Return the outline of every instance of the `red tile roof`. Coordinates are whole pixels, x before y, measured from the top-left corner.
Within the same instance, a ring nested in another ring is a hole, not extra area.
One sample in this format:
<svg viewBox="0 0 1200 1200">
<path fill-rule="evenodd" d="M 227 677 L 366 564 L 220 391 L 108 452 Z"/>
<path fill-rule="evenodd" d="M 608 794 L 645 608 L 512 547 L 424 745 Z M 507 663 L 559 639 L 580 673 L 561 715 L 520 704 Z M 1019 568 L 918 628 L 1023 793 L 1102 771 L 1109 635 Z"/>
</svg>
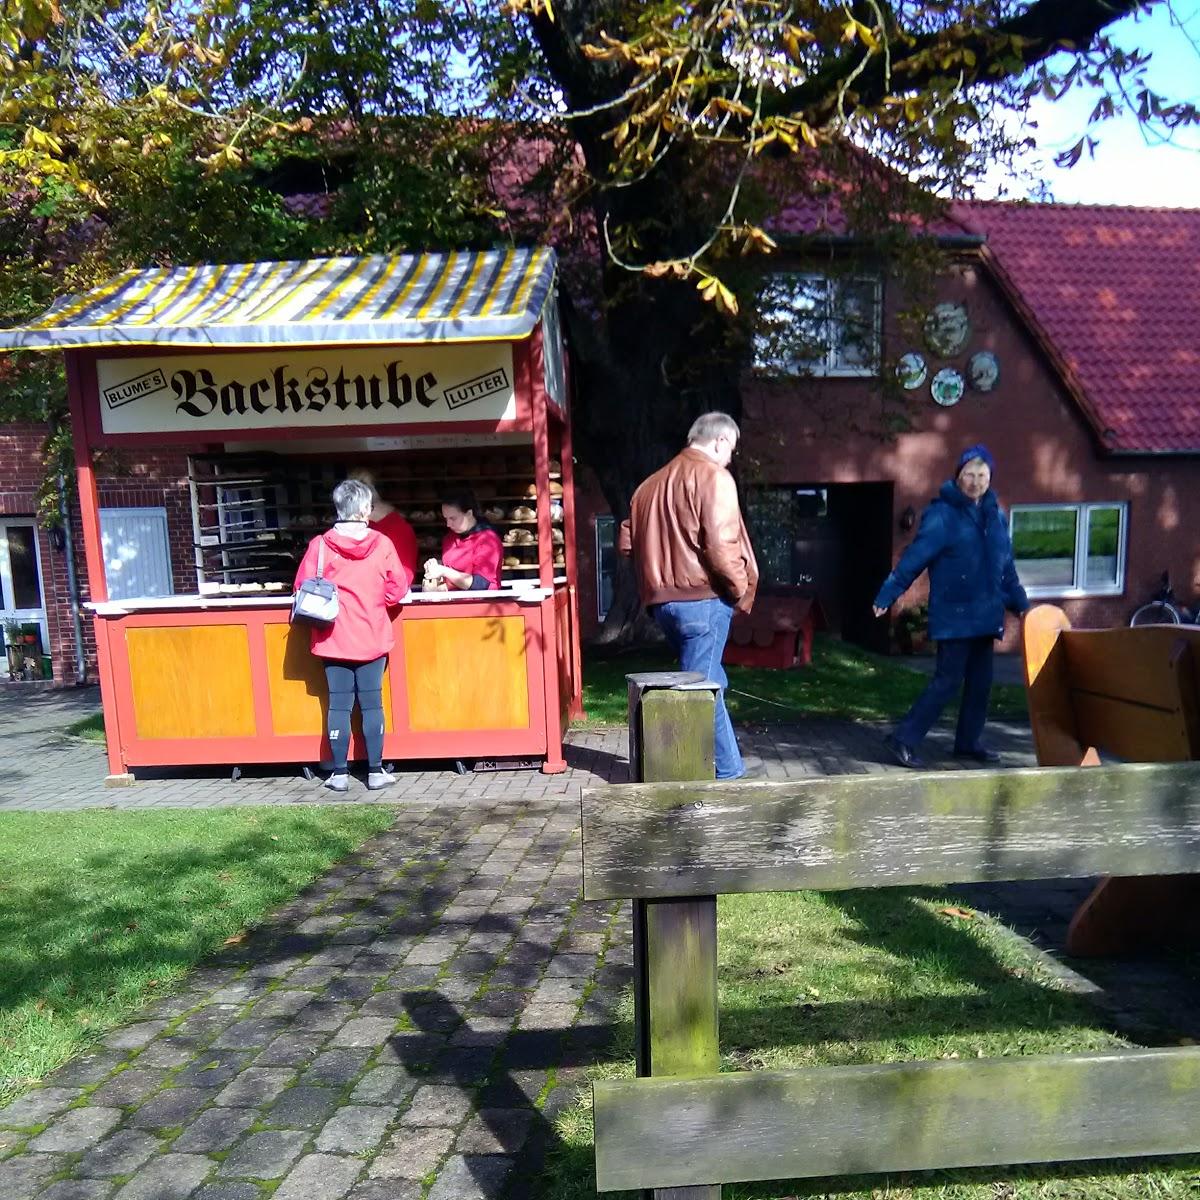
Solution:
<svg viewBox="0 0 1200 1200">
<path fill-rule="evenodd" d="M 952 205 L 953 214 L 970 229 L 987 237 L 987 252 L 1002 283 L 1015 290 L 1018 303 L 1057 356 L 1103 444 L 1111 451 L 1200 452 L 1200 210 L 997 202 Z"/>
</svg>

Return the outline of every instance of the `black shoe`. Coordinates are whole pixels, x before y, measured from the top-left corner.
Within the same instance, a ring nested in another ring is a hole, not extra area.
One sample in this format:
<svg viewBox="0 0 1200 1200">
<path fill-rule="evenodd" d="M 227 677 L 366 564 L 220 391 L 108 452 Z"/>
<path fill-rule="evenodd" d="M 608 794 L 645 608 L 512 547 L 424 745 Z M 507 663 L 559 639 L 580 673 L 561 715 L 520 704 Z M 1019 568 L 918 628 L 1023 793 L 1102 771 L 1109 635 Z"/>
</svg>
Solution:
<svg viewBox="0 0 1200 1200">
<path fill-rule="evenodd" d="M 985 747 L 981 746 L 974 749 L 966 750 L 954 749 L 955 758 L 967 758 L 986 765 L 997 765 L 1001 760 L 1001 755 L 995 751 Z"/>
<path fill-rule="evenodd" d="M 899 741 L 892 735 L 887 735 L 884 740 L 884 744 L 893 757 L 901 766 L 911 769 L 924 769 L 925 763 L 912 748 Z"/>
</svg>

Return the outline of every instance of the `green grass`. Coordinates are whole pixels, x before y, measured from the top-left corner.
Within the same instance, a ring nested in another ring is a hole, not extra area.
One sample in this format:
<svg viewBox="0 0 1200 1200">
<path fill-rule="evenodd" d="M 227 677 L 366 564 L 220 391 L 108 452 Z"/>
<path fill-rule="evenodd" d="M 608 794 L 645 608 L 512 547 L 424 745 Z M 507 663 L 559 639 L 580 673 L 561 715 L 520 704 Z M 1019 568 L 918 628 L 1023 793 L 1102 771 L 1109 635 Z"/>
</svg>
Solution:
<svg viewBox="0 0 1200 1200">
<path fill-rule="evenodd" d="M 103 714 L 98 711 L 67 726 L 64 731 L 66 735 L 101 744 L 105 743 L 105 734 Z"/>
<path fill-rule="evenodd" d="M 719 902 L 720 1037 L 723 1070 L 745 1071 L 927 1059 L 1084 1052 L 1126 1044 L 1105 1031 L 1094 1009 L 1071 993 L 1009 934 L 986 918 L 962 919 L 939 911 L 957 903 L 949 893 L 927 889 L 779 894 L 722 897 Z M 1097 1163 L 949 1171 L 907 1176 L 726 1185 L 724 1200 L 823 1197 L 853 1200 L 1177 1200 L 1200 1194 L 1200 1162 L 1194 1159 L 1126 1164 Z M 590 1088 L 560 1115 L 541 1200 L 580 1200 L 595 1197 Z M 595 1077 L 632 1077 L 632 1003 L 626 996 L 617 1046 Z M 615 1200 L 633 1193 L 605 1193 Z"/>
<path fill-rule="evenodd" d="M 113 1027 L 131 1018 L 148 999 L 170 992 L 196 962 L 266 914 L 371 835 L 390 825 L 393 815 L 389 807 L 337 805 L 292 810 L 226 809 L 203 812 L 165 811 L 0 814 L 0 1104 L 12 1098 Z"/>
<path fill-rule="evenodd" d="M 726 699 L 735 721 L 792 721 L 805 716 L 840 717 L 859 720 L 888 721 L 903 715 L 928 682 L 928 677 L 903 665 L 903 660 L 871 655 L 834 637 L 819 635 L 815 638 L 811 665 L 791 670 L 727 667 L 731 687 Z M 667 650 L 605 657 L 587 656 L 584 663 L 584 704 L 589 724 L 622 724 L 626 721 L 627 699 L 626 673 L 675 669 L 678 665 Z M 1023 717 L 1028 713 L 1024 688 L 1012 685 L 994 686 L 990 711 L 993 716 Z"/>
</svg>

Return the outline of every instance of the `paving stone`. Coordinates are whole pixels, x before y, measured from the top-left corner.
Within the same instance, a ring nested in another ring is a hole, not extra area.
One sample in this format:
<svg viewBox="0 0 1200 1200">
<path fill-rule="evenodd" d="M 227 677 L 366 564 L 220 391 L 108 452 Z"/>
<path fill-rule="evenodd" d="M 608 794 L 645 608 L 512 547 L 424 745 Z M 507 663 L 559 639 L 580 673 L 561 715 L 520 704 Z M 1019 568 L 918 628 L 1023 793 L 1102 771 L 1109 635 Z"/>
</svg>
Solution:
<svg viewBox="0 0 1200 1200">
<path fill-rule="evenodd" d="M 417 1089 L 408 1108 L 401 1118 L 401 1123 L 406 1126 L 457 1126 L 468 1116 L 472 1106 L 471 1097 L 460 1088 L 441 1084 L 426 1084 Z"/>
<path fill-rule="evenodd" d="M 270 1042 L 281 1033 L 288 1031 L 284 1018 L 265 1017 L 260 1019 L 246 1018 L 231 1023 L 212 1043 L 214 1048 L 227 1049 L 252 1049 L 256 1051 Z"/>
<path fill-rule="evenodd" d="M 521 1030 L 542 1030 L 553 1031 L 566 1029 L 573 1023 L 578 1014 L 578 1005 L 571 1003 L 537 1004 L 531 1003 L 522 1013 L 518 1023 Z"/>
<path fill-rule="evenodd" d="M 141 1169 L 136 1176 L 117 1192 L 114 1200 L 186 1200 L 213 1170 L 213 1162 L 204 1156 L 168 1153 L 152 1161 Z"/>
<path fill-rule="evenodd" d="M 157 1039 L 149 1044 L 134 1061 L 139 1069 L 150 1067 L 173 1068 L 183 1066 L 192 1061 L 198 1051 L 196 1045 L 189 1041 L 165 1037 Z"/>
<path fill-rule="evenodd" d="M 257 1066 L 287 1066 L 306 1067 L 310 1065 L 321 1051 L 325 1043 L 325 1036 L 310 1030 L 300 1033 L 288 1033 L 277 1038 L 254 1060 Z"/>
<path fill-rule="evenodd" d="M 203 1185 L 189 1200 L 261 1200 L 262 1191 L 258 1185 L 243 1181 L 223 1181 Z"/>
<path fill-rule="evenodd" d="M 171 1147 L 175 1151 L 191 1153 L 210 1153 L 228 1150 L 258 1119 L 259 1114 L 251 1110 L 235 1108 L 213 1108 L 200 1113 L 190 1124 L 186 1125 Z"/>
<path fill-rule="evenodd" d="M 130 1118 L 129 1124 L 138 1128 L 157 1129 L 170 1128 L 183 1125 L 213 1098 L 213 1093 L 206 1089 L 187 1087 L 165 1089 L 149 1099 Z"/>
<path fill-rule="evenodd" d="M 485 1156 L 469 1156 L 455 1155 L 450 1158 L 441 1169 L 436 1180 L 427 1195 L 427 1200 L 492 1200 L 499 1195 L 512 1166 L 511 1158 L 491 1155 Z"/>
<path fill-rule="evenodd" d="M 395 1019 L 384 1017 L 373 1017 L 369 1016 L 352 1020 L 335 1033 L 330 1042 L 331 1046 L 362 1047 L 373 1047 L 383 1044 L 394 1030 L 396 1025 Z"/>
<path fill-rule="evenodd" d="M 172 1081 L 175 1086 L 198 1087 L 217 1090 L 237 1077 L 248 1067 L 252 1056 L 244 1051 L 221 1050 L 211 1049 L 200 1054 L 185 1068 L 177 1073 Z"/>
<path fill-rule="evenodd" d="M 111 1181 L 98 1179 L 69 1179 L 56 1182 L 38 1195 L 38 1200 L 105 1200 L 112 1195 L 115 1186 Z"/>
<path fill-rule="evenodd" d="M 285 1175 L 291 1165 L 300 1154 L 309 1136 L 306 1132 L 287 1130 L 269 1130 L 251 1135 L 234 1149 L 221 1165 L 219 1173 L 223 1176 L 275 1179 Z"/>
<path fill-rule="evenodd" d="M 486 1108 L 480 1110 L 467 1124 L 460 1133 L 454 1146 L 459 1154 L 473 1155 L 515 1154 L 523 1147 L 537 1113 L 531 1108 Z"/>
<path fill-rule="evenodd" d="M 276 1102 L 266 1113 L 264 1119 L 269 1125 L 297 1129 L 315 1129 L 324 1124 L 338 1104 L 340 1092 L 333 1088 L 307 1086 L 302 1084 L 284 1091 Z"/>
<path fill-rule="evenodd" d="M 143 1047 L 165 1030 L 169 1022 L 164 1020 L 133 1023 L 120 1028 L 104 1038 L 104 1044 L 113 1049 L 134 1049 Z"/>
<path fill-rule="evenodd" d="M 314 992 L 298 989 L 280 989 L 265 996 L 254 1005 L 252 1012 L 254 1018 L 291 1017 L 314 1000 Z"/>
<path fill-rule="evenodd" d="M 300 1159 L 288 1174 L 273 1196 L 273 1200 L 312 1200 L 318 1196 L 323 1200 L 341 1200 L 351 1188 L 363 1168 L 361 1160 L 343 1158 L 328 1154 L 311 1154 Z"/>
<path fill-rule="evenodd" d="M 395 1107 L 414 1091 L 419 1081 L 403 1066 L 386 1065 L 377 1067 L 367 1072 L 356 1086 L 351 1096 L 352 1102 L 358 1104 L 377 1104 Z"/>
<path fill-rule="evenodd" d="M 318 999 L 301 1009 L 288 1023 L 291 1030 L 311 1030 L 321 1032 L 331 1032 L 338 1029 L 356 1014 L 353 1006 L 343 1003 L 333 1003 Z"/>
<path fill-rule="evenodd" d="M 28 1135 L 26 1132 L 14 1130 L 0 1130 L 0 1160 L 17 1150 L 25 1141 Z"/>
<path fill-rule="evenodd" d="M 120 1064 L 126 1061 L 128 1057 L 127 1052 L 111 1050 L 100 1050 L 77 1058 L 57 1070 L 54 1075 L 55 1085 L 62 1087 L 71 1087 L 101 1082 Z"/>
<path fill-rule="evenodd" d="M 141 1069 L 136 1067 L 119 1072 L 90 1094 L 89 1103 L 101 1105 L 124 1107 L 137 1104 L 162 1087 L 168 1073 L 166 1069 Z"/>
<path fill-rule="evenodd" d="M 217 1095 L 215 1101 L 217 1105 L 235 1107 L 259 1107 L 272 1101 L 292 1082 L 296 1074 L 294 1070 L 279 1068 L 251 1067 L 243 1071 Z"/>
<path fill-rule="evenodd" d="M 393 1134 L 381 1151 L 369 1165 L 368 1173 L 373 1178 L 421 1180 L 429 1172 L 434 1169 L 451 1148 L 455 1133 L 451 1128 L 421 1127 L 402 1129 Z"/>
<path fill-rule="evenodd" d="M 392 1107 L 351 1105 L 339 1109 L 321 1131 L 315 1143 L 318 1150 L 338 1154 L 356 1154 L 375 1148 L 382 1139 L 394 1115 Z"/>
<path fill-rule="evenodd" d="M 88 1106 L 69 1111 L 52 1122 L 47 1129 L 29 1142 L 28 1149 L 36 1151 L 81 1151 L 96 1145 L 120 1121 L 122 1114 L 118 1108 Z"/>
<path fill-rule="evenodd" d="M 370 1049 L 345 1047 L 325 1051 L 317 1057 L 302 1077 L 304 1083 L 342 1087 L 350 1083 L 362 1072 L 371 1055 Z"/>
<path fill-rule="evenodd" d="M 552 958 L 547 966 L 545 974 L 547 979 L 570 977 L 588 978 L 594 973 L 596 966 L 596 956 L 591 954 L 561 953 Z"/>
<path fill-rule="evenodd" d="M 330 982 L 323 994 L 328 999 L 334 1001 L 362 1001 L 372 994 L 378 978 L 374 975 L 343 974 Z"/>
<path fill-rule="evenodd" d="M 19 1098 L 0 1110 L 0 1126 L 24 1127 L 42 1124 L 66 1108 L 82 1094 L 80 1088 L 51 1087 L 36 1089 Z"/>
<path fill-rule="evenodd" d="M 11 1157 L 0 1164 L 0 1196 L 7 1200 L 26 1200 L 47 1180 L 63 1170 L 67 1160 L 63 1154 L 37 1153 L 26 1153 Z"/>
<path fill-rule="evenodd" d="M 117 1131 L 83 1154 L 75 1168 L 78 1175 L 106 1177 L 132 1174 L 160 1148 L 160 1140 L 149 1134 L 127 1129 Z"/>
<path fill-rule="evenodd" d="M 420 1200 L 423 1192 L 422 1180 L 416 1179 L 388 1178 L 379 1180 L 367 1180 L 356 1185 L 347 1196 L 346 1200 Z"/>
</svg>

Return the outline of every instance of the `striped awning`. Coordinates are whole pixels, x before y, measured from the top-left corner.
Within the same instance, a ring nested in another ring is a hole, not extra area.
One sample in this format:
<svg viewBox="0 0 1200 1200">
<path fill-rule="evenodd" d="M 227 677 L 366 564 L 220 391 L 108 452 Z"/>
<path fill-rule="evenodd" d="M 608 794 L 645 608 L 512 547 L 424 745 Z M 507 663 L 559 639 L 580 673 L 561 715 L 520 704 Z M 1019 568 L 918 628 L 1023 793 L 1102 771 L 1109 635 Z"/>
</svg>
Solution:
<svg viewBox="0 0 1200 1200">
<path fill-rule="evenodd" d="M 21 327 L 0 331 L 0 349 L 58 349 L 94 346 L 205 345 L 251 347 L 289 344 L 443 342 L 515 339 L 531 334 L 555 282 L 556 257 L 552 249 L 540 247 L 199 266 L 128 271 L 86 294 L 60 298 L 43 316 Z"/>
</svg>

